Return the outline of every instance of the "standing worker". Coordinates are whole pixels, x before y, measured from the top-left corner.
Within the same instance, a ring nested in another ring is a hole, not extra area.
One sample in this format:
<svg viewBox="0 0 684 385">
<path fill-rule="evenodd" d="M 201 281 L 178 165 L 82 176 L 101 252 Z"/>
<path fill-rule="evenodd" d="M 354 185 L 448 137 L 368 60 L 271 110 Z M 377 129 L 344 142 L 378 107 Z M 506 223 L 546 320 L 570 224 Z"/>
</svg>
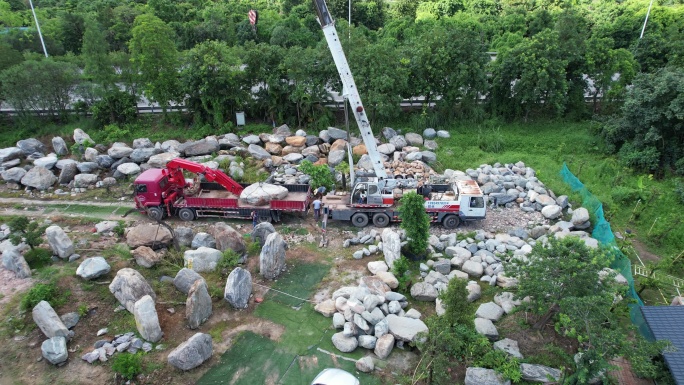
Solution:
<svg viewBox="0 0 684 385">
<path fill-rule="evenodd" d="M 253 228 L 255 228 L 258 223 L 258 217 L 256 211 L 252 211 L 251 214 L 251 216 L 253 224 Z"/>
<path fill-rule="evenodd" d="M 317 198 L 313 201 L 314 215 L 315 221 L 318 222 L 319 217 L 322 204 L 321 200 Z"/>
</svg>

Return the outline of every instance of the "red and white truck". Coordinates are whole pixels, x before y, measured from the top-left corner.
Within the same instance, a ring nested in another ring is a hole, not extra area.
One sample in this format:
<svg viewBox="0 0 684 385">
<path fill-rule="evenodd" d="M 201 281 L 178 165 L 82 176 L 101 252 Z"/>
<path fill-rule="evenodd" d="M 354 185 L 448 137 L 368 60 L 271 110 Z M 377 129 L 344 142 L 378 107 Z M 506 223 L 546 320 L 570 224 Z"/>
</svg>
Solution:
<svg viewBox="0 0 684 385">
<path fill-rule="evenodd" d="M 212 169 L 204 165 L 179 158 L 169 162 L 164 169 L 153 168 L 141 173 L 134 182 L 134 199 L 138 210 L 157 220 L 167 217 L 177 216 L 182 220 L 189 221 L 202 217 L 239 218 L 246 219 L 251 218 L 251 213 L 256 212 L 259 221 L 279 222 L 282 213 L 306 213 L 312 198 L 312 194 L 309 185 L 281 185 L 289 191 L 284 199 L 272 199 L 268 204 L 260 206 L 249 204 L 240 199 L 240 195 L 247 186 L 237 182 L 221 171 Z M 197 177 L 189 180 L 185 178 L 184 171 L 194 173 Z M 199 175 L 203 176 L 206 181 L 199 181 Z"/>
</svg>

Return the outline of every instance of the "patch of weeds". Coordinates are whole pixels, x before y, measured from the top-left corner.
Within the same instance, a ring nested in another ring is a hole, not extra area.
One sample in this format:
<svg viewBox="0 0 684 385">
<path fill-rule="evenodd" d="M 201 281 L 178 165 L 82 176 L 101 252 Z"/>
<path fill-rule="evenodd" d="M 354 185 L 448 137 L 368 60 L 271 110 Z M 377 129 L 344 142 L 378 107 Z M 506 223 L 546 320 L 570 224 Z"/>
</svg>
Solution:
<svg viewBox="0 0 684 385">
<path fill-rule="evenodd" d="M 521 374 L 519 363 L 517 359 L 500 350 L 490 350 L 482 356 L 475 360 L 474 365 L 480 367 L 493 369 L 500 374 L 506 379 L 510 379 L 512 382 L 517 383 L 522 379 L 522 372 Z"/>
<path fill-rule="evenodd" d="M 77 312 L 81 318 L 85 317 L 88 313 L 89 310 L 87 305 L 83 304 L 82 304 L 78 306 Z"/>
<path fill-rule="evenodd" d="M 118 221 L 118 224 L 112 230 L 118 237 L 122 237 L 124 234 L 126 227 L 126 223 L 123 221 Z"/>
<path fill-rule="evenodd" d="M 89 292 L 94 290 L 96 286 L 97 285 L 90 281 L 83 281 L 80 283 L 82 291 L 86 291 Z"/>
<path fill-rule="evenodd" d="M 20 304 L 20 308 L 23 310 L 33 309 L 39 302 L 44 301 L 48 302 L 53 308 L 58 308 L 67 302 L 71 294 L 70 291 L 62 291 L 58 289 L 55 283 L 39 283 L 29 290 L 23 297 Z"/>
<path fill-rule="evenodd" d="M 218 269 L 226 269 L 231 270 L 238 265 L 239 256 L 231 249 L 226 249 L 223 253 L 221 258 L 217 264 Z"/>
<path fill-rule="evenodd" d="M 309 230 L 308 230 L 305 228 L 297 228 L 299 229 L 295 230 L 294 234 L 299 235 L 305 235 L 309 234 Z"/>
<path fill-rule="evenodd" d="M 292 228 L 289 226 L 283 226 L 280 228 L 280 232 L 282 235 L 286 235 L 289 234 L 293 232 Z"/>
<path fill-rule="evenodd" d="M 60 269 L 56 266 L 52 265 L 49 265 L 37 270 L 37 273 L 36 278 L 38 278 L 38 280 L 50 280 L 52 279 L 60 273 Z"/>
<path fill-rule="evenodd" d="M 24 255 L 26 261 L 31 269 L 39 269 L 51 264 L 52 251 L 42 248 L 35 248 L 27 251 Z"/>
<path fill-rule="evenodd" d="M 127 311 L 123 310 L 122 311 L 114 312 L 110 317 L 110 321 L 108 325 L 109 333 L 112 334 L 120 334 L 137 330 L 135 320 L 133 315 Z"/>
<path fill-rule="evenodd" d="M 211 298 L 215 300 L 218 300 L 223 299 L 224 295 L 224 290 L 220 286 L 208 284 L 208 292 Z"/>
<path fill-rule="evenodd" d="M 102 254 L 105 259 L 113 259 L 118 258 L 122 260 L 129 260 L 132 258 L 132 254 L 130 250 L 127 245 L 123 244 L 116 244 L 112 247 L 104 250 L 103 249 Z"/>
<path fill-rule="evenodd" d="M 261 247 L 259 243 L 257 242 L 249 242 L 247 246 L 247 252 L 249 256 L 252 256 L 259 255 L 261 251 Z"/>
<path fill-rule="evenodd" d="M 133 354 L 129 353 L 120 353 L 115 355 L 112 361 L 112 370 L 120 375 L 124 378 L 128 380 L 132 380 L 135 376 L 142 372 L 142 354 L 140 353 Z"/>
<path fill-rule="evenodd" d="M 228 328 L 228 322 L 224 320 L 221 320 L 215 324 L 209 332 L 209 334 L 212 338 L 213 341 L 222 341 L 222 332 Z"/>
<path fill-rule="evenodd" d="M 460 232 L 456 234 L 457 238 L 457 241 L 460 241 L 465 240 L 469 238 L 474 239 L 477 233 L 476 231 L 469 231 L 471 232 L 463 233 Z"/>
</svg>

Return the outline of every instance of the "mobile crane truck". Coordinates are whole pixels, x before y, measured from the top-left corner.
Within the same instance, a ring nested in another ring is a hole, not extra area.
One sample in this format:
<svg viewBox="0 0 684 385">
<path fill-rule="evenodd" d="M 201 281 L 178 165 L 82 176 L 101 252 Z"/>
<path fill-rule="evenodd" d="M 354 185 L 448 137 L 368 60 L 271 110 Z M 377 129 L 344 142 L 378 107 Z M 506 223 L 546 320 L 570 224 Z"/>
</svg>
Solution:
<svg viewBox="0 0 684 385">
<path fill-rule="evenodd" d="M 378 227 L 386 227 L 392 222 L 401 222 L 398 210 L 398 199 L 395 198 L 394 189 L 407 186 L 405 179 L 394 179 L 387 173 L 382 156 L 377 149 L 377 145 L 337 32 L 334 21 L 328 10 L 325 0 L 313 0 L 317 16 L 342 82 L 345 96 L 348 100 L 358 126 L 372 164 L 376 177 L 372 178 L 360 178 L 356 180 L 350 193 L 341 195 L 331 194 L 326 195 L 323 202 L 328 208 L 331 219 L 349 221 L 357 227 L 365 227 L 371 222 Z M 425 197 L 425 208 L 433 223 L 441 223 L 445 228 L 452 229 L 458 227 L 462 221 L 481 219 L 486 216 L 486 202 L 478 183 L 470 179 L 465 179 L 443 184 L 426 184 L 414 190 Z"/>
</svg>

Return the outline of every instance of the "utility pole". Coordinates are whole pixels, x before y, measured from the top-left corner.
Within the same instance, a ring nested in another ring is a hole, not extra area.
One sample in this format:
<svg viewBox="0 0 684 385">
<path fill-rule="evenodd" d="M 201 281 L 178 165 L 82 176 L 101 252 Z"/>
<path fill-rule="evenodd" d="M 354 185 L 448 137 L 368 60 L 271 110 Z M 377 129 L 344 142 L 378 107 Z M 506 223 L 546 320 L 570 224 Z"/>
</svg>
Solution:
<svg viewBox="0 0 684 385">
<path fill-rule="evenodd" d="M 640 39 L 642 39 L 644 34 L 647 23 L 650 13 L 653 4 L 653 0 L 651 0 L 649 5 L 645 19 L 640 36 Z"/>
<path fill-rule="evenodd" d="M 32 1 L 33 0 L 29 0 L 32 12 L 36 25 L 39 36 L 45 56 L 47 59 L 48 55 L 44 41 L 42 34 L 37 17 L 35 11 Z"/>
</svg>

